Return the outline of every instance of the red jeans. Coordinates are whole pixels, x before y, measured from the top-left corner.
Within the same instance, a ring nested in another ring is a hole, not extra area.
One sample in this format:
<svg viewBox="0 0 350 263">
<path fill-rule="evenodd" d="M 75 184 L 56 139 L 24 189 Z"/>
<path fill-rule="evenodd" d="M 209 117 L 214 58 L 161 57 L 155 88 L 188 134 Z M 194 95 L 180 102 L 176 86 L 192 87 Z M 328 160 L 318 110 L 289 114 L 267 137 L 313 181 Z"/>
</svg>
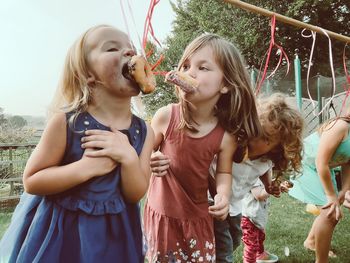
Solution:
<svg viewBox="0 0 350 263">
<path fill-rule="evenodd" d="M 264 246 L 265 234 L 264 230 L 262 230 L 256 227 L 249 219 L 249 218 L 243 216 L 241 220 L 241 228 L 243 233 L 242 240 L 244 244 L 244 251 L 243 255 L 244 263 L 255 263 L 258 256 L 264 252 Z"/>
</svg>

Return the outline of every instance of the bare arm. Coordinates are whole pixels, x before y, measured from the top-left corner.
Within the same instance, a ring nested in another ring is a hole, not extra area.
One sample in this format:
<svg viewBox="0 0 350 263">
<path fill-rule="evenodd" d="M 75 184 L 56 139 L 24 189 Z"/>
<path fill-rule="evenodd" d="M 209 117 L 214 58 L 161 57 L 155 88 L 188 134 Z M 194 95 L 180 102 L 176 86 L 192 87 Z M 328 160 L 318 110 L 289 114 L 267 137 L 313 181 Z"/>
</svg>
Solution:
<svg viewBox="0 0 350 263">
<path fill-rule="evenodd" d="M 58 193 L 69 189 L 84 182 L 97 175 L 101 175 L 106 171 L 106 173 L 115 167 L 116 163 L 108 158 L 97 160 L 85 157 L 78 161 L 67 165 L 61 166 L 60 165 L 64 155 L 66 144 L 66 119 L 64 113 L 60 113 L 52 117 L 52 118 L 48 123 L 38 144 L 29 159 L 26 165 L 23 176 L 23 180 L 25 191 L 32 194 L 45 195 Z M 104 170 L 96 169 L 96 167 L 103 165 Z"/>
<path fill-rule="evenodd" d="M 342 188 L 340 192 L 338 198 L 341 205 L 345 200 L 345 196 L 347 191 L 348 193 L 350 189 L 350 164 L 348 163 L 344 165 L 342 165 L 341 173 L 342 177 Z"/>
<path fill-rule="evenodd" d="M 267 193 L 264 187 L 265 186 L 256 186 L 251 189 L 251 192 L 256 200 L 260 201 L 264 201 L 265 200 L 269 197 L 269 193 Z"/>
<path fill-rule="evenodd" d="M 153 150 L 154 149 L 155 151 L 159 150 L 159 148 L 164 139 L 170 120 L 171 114 L 171 105 L 167 105 L 167 106 L 161 108 L 157 111 L 152 119 L 151 123 L 154 133 L 155 137 Z"/>
<path fill-rule="evenodd" d="M 330 162 L 333 155 L 337 148 L 348 132 L 348 124 L 344 121 L 338 120 L 333 127 L 329 129 L 322 132 L 320 140 L 319 148 L 317 153 L 316 162 L 316 167 L 327 198 L 328 202 L 322 209 L 329 209 L 327 216 L 330 217 L 335 216 L 336 221 L 342 217 L 342 213 L 340 208 L 340 204 L 334 188 L 332 182 L 330 170 Z"/>
<path fill-rule="evenodd" d="M 270 170 L 261 176 L 260 175 L 260 180 L 261 180 L 265 187 L 265 191 L 275 197 L 280 197 L 281 193 L 281 189 L 279 185 L 277 183 L 276 185 L 276 180 L 272 181 L 272 169 L 270 169 Z"/>
<path fill-rule="evenodd" d="M 121 163 L 121 180 L 122 190 L 124 195 L 129 202 L 136 202 L 140 200 L 144 195 L 148 189 L 149 181 L 151 173 L 150 166 L 150 159 L 154 143 L 154 134 L 152 128 L 147 124 L 147 134 L 145 142 L 142 151 L 140 155 L 136 160 L 132 160 L 131 158 L 126 161 Z"/>
<path fill-rule="evenodd" d="M 225 133 L 220 147 L 220 151 L 218 155 L 216 174 L 215 178 L 216 180 L 216 191 L 217 193 L 214 197 L 214 205 L 209 207 L 209 213 L 215 217 L 219 219 L 224 220 L 228 214 L 229 204 L 229 199 L 231 195 L 232 183 L 232 157 L 237 147 L 236 138 L 228 133 Z"/>
<path fill-rule="evenodd" d="M 350 209 L 350 190 L 347 190 L 345 194 L 345 198 L 344 203 L 343 203 L 346 208 Z"/>
<path fill-rule="evenodd" d="M 168 169 L 170 165 L 170 161 L 169 157 L 160 152 L 159 149 L 164 139 L 166 131 L 168 127 L 170 121 L 171 111 L 171 105 L 169 105 L 159 109 L 155 114 L 151 121 L 151 125 L 154 131 L 155 137 L 153 148 L 155 152 L 152 154 L 150 164 L 153 176 L 164 176 L 168 173 Z"/>
<path fill-rule="evenodd" d="M 336 199 L 336 192 L 333 186 L 331 178 L 330 170 L 330 166 L 329 164 L 334 153 L 339 145 L 343 139 L 345 134 L 347 134 L 348 128 L 348 124 L 343 121 L 338 120 L 331 129 L 326 130 L 322 132 L 321 136 L 318 150 L 316 158 L 316 165 L 317 171 L 319 175 L 326 195 L 329 201 Z"/>
</svg>

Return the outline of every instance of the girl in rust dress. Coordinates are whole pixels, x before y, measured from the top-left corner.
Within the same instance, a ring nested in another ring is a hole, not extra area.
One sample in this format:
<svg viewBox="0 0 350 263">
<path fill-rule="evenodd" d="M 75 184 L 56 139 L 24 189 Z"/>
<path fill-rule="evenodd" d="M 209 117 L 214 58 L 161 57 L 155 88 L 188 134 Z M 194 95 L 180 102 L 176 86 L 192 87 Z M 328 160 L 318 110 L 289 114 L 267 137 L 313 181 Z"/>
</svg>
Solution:
<svg viewBox="0 0 350 263">
<path fill-rule="evenodd" d="M 159 109 L 152 120 L 156 143 L 154 150 L 158 150 L 162 153 L 152 159 L 151 166 L 170 166 L 165 173 L 153 173 L 150 184 L 144 215 L 145 233 L 147 244 L 147 257 L 150 262 L 215 262 L 215 247 L 213 225 L 213 217 L 224 220 L 227 216 L 231 184 L 231 169 L 233 156 L 238 153 L 237 149 L 243 148 L 249 138 L 261 135 L 261 129 L 257 116 L 254 95 L 250 86 L 250 80 L 239 52 L 232 44 L 216 35 L 206 34 L 198 37 L 189 44 L 180 60 L 178 70 L 196 80 L 199 85 L 194 89 L 186 92 L 176 87 L 179 100 L 179 104 L 172 104 Z M 216 187 L 217 193 L 214 199 L 214 205 L 208 207 L 207 196 L 209 172 L 209 167 L 214 155 L 218 155 L 218 167 L 216 175 Z"/>
</svg>

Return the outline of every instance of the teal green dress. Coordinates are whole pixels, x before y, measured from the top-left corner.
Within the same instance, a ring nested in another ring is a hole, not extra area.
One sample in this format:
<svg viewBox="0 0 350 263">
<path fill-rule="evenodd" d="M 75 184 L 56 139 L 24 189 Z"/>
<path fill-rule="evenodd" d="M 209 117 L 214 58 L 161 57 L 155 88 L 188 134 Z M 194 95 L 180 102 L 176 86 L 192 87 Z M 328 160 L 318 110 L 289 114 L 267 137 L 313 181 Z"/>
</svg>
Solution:
<svg viewBox="0 0 350 263">
<path fill-rule="evenodd" d="M 315 161 L 318 150 L 320 139 L 319 133 L 315 132 L 304 139 L 304 154 L 302 164 L 303 170 L 302 175 L 293 180 L 294 185 L 292 189 L 290 189 L 289 194 L 293 197 L 305 203 L 309 203 L 317 205 L 323 205 L 327 203 L 327 201 L 323 187 L 320 179 L 316 169 Z M 342 141 L 336 150 L 331 160 L 330 165 L 333 166 L 336 164 L 347 163 L 350 159 L 350 136 L 348 135 L 346 139 Z M 335 189 L 337 189 L 336 185 L 335 174 L 334 169 L 331 169 L 331 178 Z"/>
</svg>

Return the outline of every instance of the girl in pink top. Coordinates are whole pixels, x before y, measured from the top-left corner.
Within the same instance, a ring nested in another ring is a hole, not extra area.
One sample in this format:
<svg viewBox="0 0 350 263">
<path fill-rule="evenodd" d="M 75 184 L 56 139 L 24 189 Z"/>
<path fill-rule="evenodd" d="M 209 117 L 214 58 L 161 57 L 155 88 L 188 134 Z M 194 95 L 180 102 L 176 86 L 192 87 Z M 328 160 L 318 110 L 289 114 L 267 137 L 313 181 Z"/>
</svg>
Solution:
<svg viewBox="0 0 350 263">
<path fill-rule="evenodd" d="M 152 124 L 155 134 L 156 143 L 154 149 L 159 151 L 170 160 L 166 175 L 154 173 L 151 179 L 144 215 L 145 232 L 148 250 L 146 256 L 150 262 L 215 262 L 215 246 L 212 216 L 221 219 L 225 219 L 228 212 L 228 201 L 230 196 L 232 159 L 234 154 L 238 153 L 237 149 L 244 149 L 249 138 L 259 136 L 261 132 L 261 128 L 257 115 L 254 95 L 250 86 L 250 80 L 239 52 L 232 44 L 216 35 L 206 34 L 198 37 L 189 44 L 180 60 L 178 69 L 196 80 L 200 84 L 194 92 L 186 93 L 177 88 L 177 94 L 179 98 L 179 104 L 173 104 L 159 109 L 152 120 Z M 207 197 L 209 170 L 210 164 L 216 154 L 218 155 L 218 167 L 216 175 L 216 187 L 217 193 L 214 199 L 214 205 L 208 207 Z M 153 158 L 153 162 L 164 165 L 164 158 Z"/>
</svg>

